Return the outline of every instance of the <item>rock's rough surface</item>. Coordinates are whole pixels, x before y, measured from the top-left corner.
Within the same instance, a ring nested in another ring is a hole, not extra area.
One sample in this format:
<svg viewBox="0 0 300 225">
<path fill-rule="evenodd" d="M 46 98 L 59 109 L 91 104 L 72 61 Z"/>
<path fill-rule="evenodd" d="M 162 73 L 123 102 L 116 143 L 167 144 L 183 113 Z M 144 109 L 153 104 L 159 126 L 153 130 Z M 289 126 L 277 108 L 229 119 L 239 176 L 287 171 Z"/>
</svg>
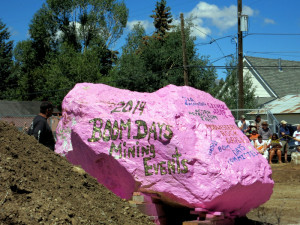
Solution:
<svg viewBox="0 0 300 225">
<path fill-rule="evenodd" d="M 177 87 L 173 85 L 169 85 L 153 93 L 140 93 L 123 90 L 100 84 L 83 83 L 77 85 L 68 93 L 63 102 L 63 116 L 57 129 L 57 135 L 56 152 L 66 156 L 68 160 L 74 164 L 78 164 L 101 183 L 121 197 L 129 199 L 134 191 L 157 193 L 165 200 L 192 208 L 203 208 L 213 211 L 219 211 L 231 215 L 244 215 L 251 209 L 257 207 L 268 200 L 271 196 L 274 183 L 271 178 L 271 169 L 267 162 L 252 146 L 248 140 L 237 127 L 230 111 L 225 104 L 206 93 L 189 87 Z"/>
</svg>

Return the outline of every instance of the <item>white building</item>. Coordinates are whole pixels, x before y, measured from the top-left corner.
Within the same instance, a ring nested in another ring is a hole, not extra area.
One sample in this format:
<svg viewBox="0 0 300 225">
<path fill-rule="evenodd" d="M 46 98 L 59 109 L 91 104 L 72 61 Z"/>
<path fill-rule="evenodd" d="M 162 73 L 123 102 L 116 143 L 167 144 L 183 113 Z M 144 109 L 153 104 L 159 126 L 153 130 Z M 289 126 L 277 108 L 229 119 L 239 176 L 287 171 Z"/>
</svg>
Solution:
<svg viewBox="0 0 300 225">
<path fill-rule="evenodd" d="M 259 105 L 263 108 L 263 104 L 264 105 L 274 100 L 279 99 L 285 96 L 290 95 L 300 95 L 300 62 L 296 61 L 292 61 L 277 59 L 270 59 L 264 58 L 252 57 L 246 56 L 248 57 L 244 57 L 244 70 L 243 72 L 244 76 L 250 76 L 254 87 L 256 96 L 257 96 Z M 291 99 L 290 103 L 292 108 L 299 103 L 296 99 Z"/>
<path fill-rule="evenodd" d="M 261 109 L 269 109 L 278 121 L 285 120 L 290 124 L 300 124 L 300 62 L 277 59 L 260 58 L 246 56 L 248 57 L 244 57 L 244 69 L 243 74 L 251 78 L 259 104 Z M 265 114 L 264 110 L 260 110 L 260 114 Z"/>
</svg>

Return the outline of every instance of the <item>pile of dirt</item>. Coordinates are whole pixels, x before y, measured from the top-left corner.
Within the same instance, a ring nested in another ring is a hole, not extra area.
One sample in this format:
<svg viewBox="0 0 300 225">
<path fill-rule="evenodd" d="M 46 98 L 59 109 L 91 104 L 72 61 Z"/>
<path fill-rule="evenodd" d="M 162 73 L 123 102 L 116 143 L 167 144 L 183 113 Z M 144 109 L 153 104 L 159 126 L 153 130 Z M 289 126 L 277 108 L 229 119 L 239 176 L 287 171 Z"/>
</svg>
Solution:
<svg viewBox="0 0 300 225">
<path fill-rule="evenodd" d="M 72 165 L 65 159 L 37 142 L 35 138 L 20 132 L 14 127 L 0 121 L 0 224 L 70 224 L 74 225 L 81 224 L 108 224 L 141 225 L 153 224 L 146 215 L 142 214 L 135 208 L 129 205 L 128 201 L 122 200 L 81 169 Z M 300 165 L 286 164 L 272 164 L 273 177 L 275 183 L 273 193 L 269 201 L 248 213 L 246 217 L 236 219 L 235 224 L 251 225 L 256 224 L 297 224 L 300 220 L 300 208 L 299 204 L 300 198 Z M 166 224 L 180 224 L 184 221 L 188 220 L 189 210 L 177 209 L 169 209 L 173 221 Z"/>
<path fill-rule="evenodd" d="M 71 165 L 67 160 L 37 142 L 35 138 L 26 134 L 20 132 L 14 127 L 0 121 L 0 224 L 106 224 L 122 224 L 126 225 L 147 224 L 153 224 L 146 216 L 142 214 L 136 209 L 130 206 L 128 202 L 121 199 L 107 189 L 93 178 L 80 169 Z"/>
</svg>

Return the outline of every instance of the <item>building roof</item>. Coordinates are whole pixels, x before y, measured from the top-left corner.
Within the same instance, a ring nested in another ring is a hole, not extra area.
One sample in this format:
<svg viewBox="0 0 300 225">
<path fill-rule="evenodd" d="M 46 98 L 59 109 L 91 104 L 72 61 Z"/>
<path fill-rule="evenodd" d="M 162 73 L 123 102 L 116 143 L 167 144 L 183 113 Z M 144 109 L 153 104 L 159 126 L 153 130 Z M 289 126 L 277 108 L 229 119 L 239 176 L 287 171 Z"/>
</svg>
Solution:
<svg viewBox="0 0 300 225">
<path fill-rule="evenodd" d="M 42 102 L 43 101 L 14 101 L 0 100 L 0 116 L 18 116 L 31 115 L 35 115 L 39 114 L 40 110 L 40 106 Z M 56 107 L 54 111 L 57 111 Z"/>
<path fill-rule="evenodd" d="M 273 114 L 285 114 L 296 113 L 300 113 L 300 95 L 288 95 L 281 98 L 275 100 L 267 104 L 266 103 L 266 108 L 269 108 Z"/>
<path fill-rule="evenodd" d="M 266 104 L 276 99 L 275 97 L 259 97 L 257 100 L 258 105 L 261 106 Z"/>
<path fill-rule="evenodd" d="M 292 61 L 277 59 L 262 58 L 246 56 L 245 58 L 247 63 L 246 66 L 248 66 L 250 70 L 255 70 L 260 76 L 266 84 L 270 90 L 276 94 L 279 98 L 283 97 L 287 95 L 295 95 L 300 94 L 300 61 Z"/>
<path fill-rule="evenodd" d="M 259 113 L 264 114 L 266 109 L 270 110 L 272 113 L 273 114 L 300 114 L 300 95 L 288 95 L 281 98 L 276 99 L 273 101 L 265 105 L 265 109 L 261 109 Z M 255 114 L 256 112 L 252 111 L 254 112 L 248 113 L 251 114 Z"/>
</svg>

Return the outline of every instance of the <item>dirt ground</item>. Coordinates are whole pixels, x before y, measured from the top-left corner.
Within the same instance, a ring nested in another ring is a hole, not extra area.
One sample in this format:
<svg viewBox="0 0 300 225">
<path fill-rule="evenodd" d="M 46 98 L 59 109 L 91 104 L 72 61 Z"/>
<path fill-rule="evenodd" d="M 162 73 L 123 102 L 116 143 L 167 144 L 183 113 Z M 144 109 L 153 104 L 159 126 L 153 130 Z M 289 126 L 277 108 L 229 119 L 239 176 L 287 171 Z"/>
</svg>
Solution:
<svg viewBox="0 0 300 225">
<path fill-rule="evenodd" d="M 281 164 L 272 164 L 272 177 L 275 183 L 272 196 L 269 201 L 262 205 L 258 208 L 253 210 L 247 214 L 247 217 L 253 220 L 260 221 L 264 223 L 276 224 L 280 224 L 284 225 L 289 224 L 300 224 L 300 165 L 294 165 L 291 163 L 285 163 Z"/>
<path fill-rule="evenodd" d="M 72 166 L 67 160 L 40 144 L 32 137 L 20 132 L 14 127 L 0 121 L 0 224 L 26 224 L 30 225 L 39 224 L 70 224 L 74 225 L 81 224 L 90 225 L 94 224 L 125 225 L 143 225 L 152 224 L 148 217 L 142 214 L 125 200 L 119 198 L 100 184 L 93 178 L 77 167 Z M 237 220 L 235 224 L 300 224 L 300 166 L 295 166 L 289 163 L 280 165 L 272 164 L 273 178 L 275 182 L 274 193 L 268 202 L 247 214 L 248 219 Z M 171 224 L 182 224 L 179 220 Z M 179 210 L 174 214 L 180 214 Z"/>
<path fill-rule="evenodd" d="M 41 145 L 31 136 L 18 132 L 16 128 L 4 123 L 0 121 L 0 224 L 26 224 L 30 225 L 39 224 L 70 224 L 74 225 L 81 224 L 106 224 L 125 225 L 152 224 L 145 215 L 141 214 L 138 210 L 130 206 L 128 202 L 119 198 L 100 184 L 93 178 L 87 174 L 73 166 L 64 158 L 56 154 L 49 149 Z"/>
</svg>

